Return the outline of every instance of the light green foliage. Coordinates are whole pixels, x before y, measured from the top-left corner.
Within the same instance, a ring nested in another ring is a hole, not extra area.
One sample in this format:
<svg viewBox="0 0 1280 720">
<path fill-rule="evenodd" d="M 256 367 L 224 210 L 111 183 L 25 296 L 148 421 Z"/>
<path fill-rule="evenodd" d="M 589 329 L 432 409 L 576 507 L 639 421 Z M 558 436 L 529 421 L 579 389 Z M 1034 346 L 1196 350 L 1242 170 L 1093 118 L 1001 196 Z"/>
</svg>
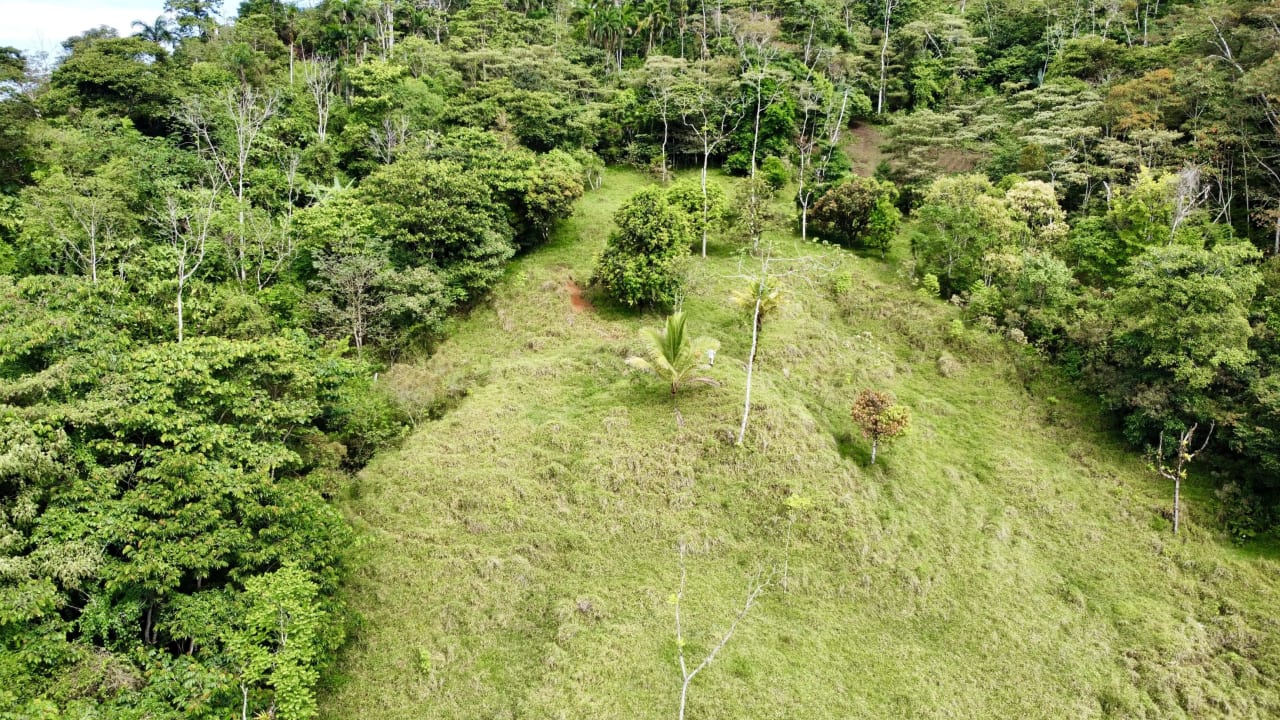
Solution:
<svg viewBox="0 0 1280 720">
<path fill-rule="evenodd" d="M 912 251 L 917 261 L 917 272 L 935 274 L 948 295 L 971 285 L 983 275 L 983 261 L 988 253 L 1011 239 L 1017 228 L 1011 219 L 1003 201 L 996 193 L 989 180 L 979 175 L 963 175 L 937 179 L 924 194 L 924 203 L 918 212 L 918 231 L 912 236 Z"/>
<path fill-rule="evenodd" d="M 675 208 L 686 215 L 690 228 L 694 235 L 701 237 L 704 231 L 713 235 L 724 229 L 730 211 L 727 193 L 718 183 L 707 182 L 704 213 L 704 198 L 701 183 L 695 177 L 686 177 L 675 182 L 666 189 L 667 201 Z"/>
<path fill-rule="evenodd" d="M 716 380 L 701 374 L 709 369 L 720 344 L 717 340 L 706 337 L 691 338 L 685 331 L 686 317 L 683 312 L 675 312 L 667 318 L 665 326 L 660 329 L 644 328 L 640 334 L 644 349 L 644 357 L 634 356 L 627 358 L 627 364 L 631 367 L 656 376 L 668 383 L 673 398 L 683 386 L 695 384 L 716 385 Z"/>
<path fill-rule="evenodd" d="M 774 192 L 779 191 L 790 182 L 794 173 L 792 169 L 785 160 L 777 156 L 771 155 L 763 159 L 760 169 L 761 176 Z"/>
<path fill-rule="evenodd" d="M 685 211 L 672 206 L 662 188 L 650 187 L 640 191 L 619 208 L 613 217 L 617 228 L 609 237 L 609 241 L 600 257 L 594 278 L 611 298 L 628 307 L 663 307 L 673 304 L 682 285 L 681 268 L 694 239 Z"/>
<path fill-rule="evenodd" d="M 732 300 L 739 308 L 757 319 L 758 325 L 762 327 L 765 319 L 776 315 L 786 301 L 788 294 L 777 277 L 767 277 L 761 278 L 752 278 L 745 283 L 745 287 L 734 290 L 730 296 Z M 837 293 L 841 291 L 837 286 Z"/>
<path fill-rule="evenodd" d="M 766 234 L 784 250 L 817 255 L 848 275 L 847 291 L 834 295 L 827 283 L 792 285 L 794 311 L 772 318 L 755 376 L 751 426 L 743 447 L 732 446 L 725 430 L 736 430 L 748 343 L 741 309 L 725 300 L 741 283 L 736 257 L 710 254 L 683 306 L 696 330 L 723 340 L 713 373 L 722 385 L 679 394 L 684 427 L 673 429 L 667 392 L 619 372 L 619 358 L 637 350 L 636 334 L 656 320 L 608 311 L 573 313 L 561 288 L 566 277 L 585 277 L 607 239 L 609 216 L 648 181 L 644 175 L 616 168 L 548 244 L 519 259 L 485 306 L 463 320 L 422 369 L 430 377 L 458 377 L 463 389 L 440 418 L 425 421 L 400 449 L 375 458 L 343 507 L 367 533 L 362 572 L 349 584 L 348 597 L 363 619 L 360 640 L 345 649 L 337 671 L 346 680 L 323 693 L 322 715 L 334 718 L 536 716 L 674 718 L 679 700 L 670 594 L 678 584 L 677 542 L 688 542 L 685 649 L 694 658 L 719 639 L 744 594 L 744 576 L 789 561 L 788 591 L 765 594 L 690 695 L 689 718 L 753 718 L 785 696 L 787 716 L 872 718 L 943 716 L 996 718 L 1269 716 L 1280 704 L 1270 679 L 1278 647 L 1270 624 L 1278 601 L 1274 557 L 1222 544 L 1211 532 L 1213 505 L 1203 478 L 1189 480 L 1187 521 L 1175 544 L 1160 523 L 1170 489 L 1102 428 L 1096 404 L 1044 368 L 1023 373 L 1025 350 L 973 328 L 948 337 L 957 310 L 906 288 L 893 265 Z M 849 416 L 851 400 L 864 386 L 889 391 L 913 410 L 913 429 L 868 469 L 868 445 Z M 1170 665 L 1170 653 L 1188 653 L 1201 661 Z M 802 513 L 786 500 L 796 495 L 813 500 Z M 786 526 L 797 515 L 787 553 Z"/>
<path fill-rule="evenodd" d="M 264 691 L 254 694 L 250 712 L 270 711 L 280 717 L 304 720 L 315 717 L 317 711 L 314 690 L 318 677 L 315 664 L 324 651 L 335 649 L 333 645 L 325 646 L 322 631 L 328 619 L 318 605 L 318 589 L 307 573 L 294 567 L 286 567 L 274 572 L 253 577 L 246 582 L 242 602 L 230 623 L 222 632 L 222 640 L 227 648 L 228 661 L 238 683 L 249 688 L 264 687 Z"/>
<path fill-rule="evenodd" d="M 1016 183 L 1005 192 L 1005 199 L 1012 219 L 1026 227 L 1020 239 L 1023 246 L 1045 249 L 1054 249 L 1070 230 L 1065 214 L 1059 205 L 1054 187 L 1048 183 L 1033 180 Z"/>
<path fill-rule="evenodd" d="M 1134 259 L 1128 271 L 1124 289 L 1116 295 L 1117 315 L 1121 320 L 1115 340 L 1123 352 L 1132 356 L 1131 362 L 1165 374 L 1177 385 L 1192 391 L 1204 391 L 1225 375 L 1243 374 L 1254 357 L 1248 346 L 1252 332 L 1248 318 L 1248 305 L 1262 278 L 1250 263 L 1258 258 L 1258 252 L 1248 245 L 1233 242 L 1206 249 L 1177 245 L 1152 247 Z"/>
</svg>

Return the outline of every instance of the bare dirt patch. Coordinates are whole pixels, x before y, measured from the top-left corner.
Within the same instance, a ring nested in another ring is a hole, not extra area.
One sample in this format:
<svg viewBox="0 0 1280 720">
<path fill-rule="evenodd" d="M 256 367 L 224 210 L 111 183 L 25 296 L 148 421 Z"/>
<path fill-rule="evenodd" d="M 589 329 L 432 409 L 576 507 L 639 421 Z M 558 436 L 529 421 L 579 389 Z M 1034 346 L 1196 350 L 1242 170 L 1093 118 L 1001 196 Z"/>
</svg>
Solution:
<svg viewBox="0 0 1280 720">
<path fill-rule="evenodd" d="M 594 311 L 593 305 L 583 295 L 582 289 L 571 277 L 565 281 L 564 287 L 569 294 L 570 305 L 575 312 Z"/>
<path fill-rule="evenodd" d="M 883 135 L 879 129 L 869 124 L 861 124 L 849 130 L 843 148 L 850 161 L 854 173 L 863 176 L 872 176 L 879 164 L 885 157 L 880 149 L 884 141 Z"/>
</svg>

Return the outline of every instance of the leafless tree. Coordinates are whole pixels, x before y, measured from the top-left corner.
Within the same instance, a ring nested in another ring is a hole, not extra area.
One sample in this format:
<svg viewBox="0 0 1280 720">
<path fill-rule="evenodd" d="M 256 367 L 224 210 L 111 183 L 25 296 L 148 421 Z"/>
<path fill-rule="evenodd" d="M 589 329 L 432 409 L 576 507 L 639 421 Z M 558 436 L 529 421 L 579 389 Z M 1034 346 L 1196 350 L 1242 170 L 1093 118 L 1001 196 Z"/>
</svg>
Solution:
<svg viewBox="0 0 1280 720">
<path fill-rule="evenodd" d="M 750 174 L 753 179 L 756 175 L 761 119 L 765 112 L 784 95 L 787 74 L 771 67 L 781 50 L 772 42 L 779 30 L 779 25 L 777 20 L 753 12 L 745 17 L 733 16 L 734 34 L 743 68 L 741 78 L 749 88 L 754 101 L 753 133 Z"/>
<path fill-rule="evenodd" d="M 802 122 L 795 139 L 798 161 L 798 186 L 796 198 L 801 210 L 801 239 L 807 241 L 807 216 L 810 205 L 814 202 L 818 187 L 825 181 L 827 170 L 837 148 L 852 87 L 846 81 L 839 93 L 827 94 L 807 79 L 799 85 L 798 98 L 802 115 Z M 825 151 L 814 157 L 823 142 L 826 147 Z"/>
<path fill-rule="evenodd" d="M 336 65 L 332 59 L 318 57 L 303 65 L 303 73 L 304 81 L 316 107 L 317 117 L 317 132 L 318 138 L 321 143 L 326 142 L 328 124 L 334 92 L 334 80 L 336 76 Z"/>
<path fill-rule="evenodd" d="M 748 425 L 753 381 L 754 367 L 764 315 L 776 309 L 782 298 L 778 283 L 790 278 L 800 282 L 811 283 L 816 276 L 831 272 L 835 266 L 825 264 L 813 257 L 774 258 L 772 244 L 764 244 L 760 254 L 760 269 L 754 273 L 741 273 L 733 277 L 747 282 L 751 292 L 746 296 L 747 304 L 752 313 L 752 336 L 746 368 L 743 413 L 735 445 L 742 446 Z"/>
<path fill-rule="evenodd" d="M 92 284 L 98 284 L 100 267 L 107 262 L 106 256 L 120 233 L 126 211 L 121 202 L 95 178 L 84 178 L 49 184 L 49 192 L 33 192 L 29 195 L 32 205 L 39 211 L 38 215 L 53 236 L 61 240 L 68 259 L 91 279 Z"/>
<path fill-rule="evenodd" d="M 362 248 L 355 245 L 343 245 L 331 252 L 317 251 L 313 260 L 317 273 L 316 283 L 322 291 L 317 307 L 318 314 L 330 322 L 337 333 L 351 336 L 358 355 L 362 355 L 364 344 L 384 325 L 386 304 L 384 288 L 388 272 L 384 254 L 372 248 Z"/>
<path fill-rule="evenodd" d="M 440 45 L 443 41 L 443 34 L 447 28 L 448 22 L 448 15 L 452 5 L 452 0 L 416 0 L 415 5 L 416 9 L 428 11 L 430 17 L 436 43 Z"/>
<path fill-rule="evenodd" d="M 901 7 L 903 0 L 880 0 L 883 8 L 883 24 L 879 62 L 879 72 L 878 93 L 876 109 L 877 115 L 882 114 L 884 105 L 887 81 L 888 53 L 893 13 Z"/>
<path fill-rule="evenodd" d="M 1212 186 L 1201 182 L 1201 171 L 1198 165 L 1187 163 L 1178 174 L 1175 187 L 1170 239 L 1171 243 L 1180 226 L 1199 206 L 1208 196 Z"/>
<path fill-rule="evenodd" d="M 219 117 L 215 117 L 215 111 L 199 99 L 190 100 L 180 109 L 180 117 L 194 132 L 199 150 L 213 166 L 234 195 L 237 207 L 237 232 L 227 237 L 225 244 L 229 263 L 238 282 L 243 288 L 250 274 L 251 248 L 256 241 L 248 235 L 250 205 L 247 194 L 253 149 L 267 123 L 277 110 L 280 97 L 278 91 L 263 93 L 246 84 L 223 91 L 217 96 Z M 229 134 L 217 133 L 219 119 L 229 123 Z"/>
<path fill-rule="evenodd" d="M 646 58 L 644 69 L 645 84 L 648 89 L 656 111 L 662 122 L 663 130 L 661 149 L 662 179 L 665 183 L 668 178 L 668 156 L 667 151 L 670 134 L 670 121 L 672 116 L 675 92 L 680 76 L 687 68 L 687 63 L 681 58 L 674 58 L 658 55 L 653 55 Z"/>
<path fill-rule="evenodd" d="M 156 214 L 156 220 L 174 253 L 174 277 L 177 287 L 176 298 L 177 340 L 180 344 L 184 338 L 185 323 L 184 306 L 185 293 L 190 282 L 206 259 L 208 240 L 213 228 L 218 202 L 217 180 L 215 178 L 210 188 L 188 193 L 183 197 L 174 191 L 165 195 L 163 205 Z"/>
<path fill-rule="evenodd" d="M 372 15 L 382 58 L 387 59 L 394 48 L 395 42 L 395 10 L 396 4 L 395 0 L 380 0 L 368 9 Z"/>
<path fill-rule="evenodd" d="M 739 111 L 742 99 L 740 95 L 712 79 L 718 73 L 701 68 L 687 82 L 681 85 L 676 96 L 676 103 L 683 122 L 699 143 L 703 159 L 700 178 L 703 200 L 703 212 L 701 254 L 706 258 L 707 240 L 709 221 L 709 200 L 707 188 L 710 156 L 734 134 L 743 118 Z"/>
<path fill-rule="evenodd" d="M 407 141 L 410 134 L 410 122 L 407 116 L 397 113 L 384 116 L 380 126 L 370 129 L 370 144 L 381 161 L 385 164 L 391 164 L 401 148 Z"/>
<path fill-rule="evenodd" d="M 741 622 L 747 615 L 761 595 L 772 582 L 772 573 L 764 577 L 759 573 L 752 579 L 744 604 L 718 642 L 697 665 L 690 669 L 690 663 L 686 658 L 681 609 L 687 578 L 687 570 L 685 562 L 686 546 L 682 541 L 679 552 L 680 581 L 678 590 L 674 597 L 675 622 L 677 653 L 682 682 L 681 686 L 678 719 L 685 720 L 688 693 L 691 683 L 696 676 L 713 662 L 717 654 L 727 645 Z"/>
<path fill-rule="evenodd" d="M 295 206 L 301 194 L 298 181 L 299 175 L 300 156 L 294 151 L 281 160 L 281 170 L 286 180 L 286 195 L 284 199 L 284 211 L 275 218 L 265 213 L 255 213 L 251 215 L 252 235 L 257 241 L 252 264 L 258 290 L 263 290 L 293 261 L 297 250 L 293 233 L 292 222 Z"/>
</svg>

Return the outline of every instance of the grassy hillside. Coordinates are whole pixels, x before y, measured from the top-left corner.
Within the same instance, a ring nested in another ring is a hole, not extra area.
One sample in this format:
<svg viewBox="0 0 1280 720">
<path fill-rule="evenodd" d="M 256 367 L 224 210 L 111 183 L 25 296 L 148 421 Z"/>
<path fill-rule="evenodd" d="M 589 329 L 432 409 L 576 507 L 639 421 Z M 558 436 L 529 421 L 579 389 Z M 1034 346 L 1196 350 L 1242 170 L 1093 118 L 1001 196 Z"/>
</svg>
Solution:
<svg viewBox="0 0 1280 720">
<path fill-rule="evenodd" d="M 660 318 L 622 314 L 575 287 L 585 286 L 617 205 L 646 181 L 614 170 L 551 244 L 516 263 L 490 303 L 463 321 L 425 365 L 394 368 L 385 381 L 435 408 L 400 449 L 374 459 L 345 503 L 364 539 L 348 597 L 363 618 L 322 704 L 328 718 L 674 718 L 679 691 L 672 597 L 679 583 L 678 545 L 689 547 L 683 615 L 688 653 L 696 663 L 732 621 L 753 579 L 772 572 L 773 583 L 690 693 L 689 718 L 911 718 L 1264 717 L 1280 714 L 1280 631 L 1272 617 L 1280 595 L 1280 565 L 1219 543 L 1207 529 L 1209 508 L 1193 501 L 1183 535 L 1173 537 L 1164 516 L 1171 490 L 1097 428 L 1098 416 L 1019 358 L 1016 346 L 954 325 L 952 308 L 915 296 L 890 262 L 778 239 L 781 256 L 807 255 L 830 270 L 792 283 L 788 306 L 764 327 L 746 447 L 731 445 L 741 409 L 749 323 L 727 300 L 741 270 L 729 246 L 696 263 L 688 309 L 691 329 L 724 342 L 715 369 L 720 388 L 694 388 L 679 398 L 682 428 L 660 383 L 625 368 L 639 328 Z M 852 398 L 863 386 L 891 390 L 914 411 L 914 429 L 870 466 L 868 449 L 847 418 Z"/>
</svg>

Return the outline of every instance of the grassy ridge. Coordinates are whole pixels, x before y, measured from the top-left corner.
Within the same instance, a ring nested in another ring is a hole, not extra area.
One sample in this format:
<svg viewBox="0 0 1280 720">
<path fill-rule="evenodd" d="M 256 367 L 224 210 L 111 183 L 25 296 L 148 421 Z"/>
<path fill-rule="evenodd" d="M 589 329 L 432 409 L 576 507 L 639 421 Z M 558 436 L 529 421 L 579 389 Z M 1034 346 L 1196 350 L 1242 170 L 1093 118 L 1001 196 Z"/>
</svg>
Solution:
<svg viewBox="0 0 1280 720">
<path fill-rule="evenodd" d="M 345 508 L 366 538 L 349 594 L 363 620 L 322 705 L 330 718 L 674 718 L 679 688 L 671 597 L 680 580 L 676 549 L 681 539 L 690 547 L 684 614 L 687 649 L 695 661 L 716 641 L 742 603 L 753 576 L 773 570 L 774 582 L 717 660 L 692 684 L 690 718 L 899 717 L 1266 717 L 1280 712 L 1280 633 L 1270 615 L 1277 602 L 1277 564 L 1222 546 L 1194 521 L 1204 509 L 1193 504 L 1187 532 L 1175 540 L 1162 516 L 1169 491 L 1096 428 L 1096 414 L 1073 400 L 1047 404 L 1041 396 L 1067 393 L 1020 366 L 1016 349 L 976 332 L 954 330 L 950 308 L 916 297 L 896 276 L 896 265 L 778 237 L 780 255 L 809 255 L 832 270 L 811 283 L 793 282 L 787 308 L 764 327 L 746 448 L 733 448 L 749 339 L 749 322 L 726 301 L 741 271 L 728 246 L 694 263 L 690 328 L 724 342 L 714 373 L 723 385 L 680 395 L 681 428 L 660 384 L 624 368 L 640 327 L 659 318 L 626 316 L 601 304 L 581 312 L 570 304 L 574 283 L 585 286 L 617 205 L 646 181 L 614 170 L 550 245 L 517 262 L 490 304 L 461 322 L 429 363 L 394 369 L 387 381 L 449 409 L 366 469 Z M 891 390 L 914 410 L 915 428 L 873 467 L 847 416 L 854 394 L 866 385 Z M 807 508 L 789 508 L 791 496 L 804 497 Z"/>
</svg>

